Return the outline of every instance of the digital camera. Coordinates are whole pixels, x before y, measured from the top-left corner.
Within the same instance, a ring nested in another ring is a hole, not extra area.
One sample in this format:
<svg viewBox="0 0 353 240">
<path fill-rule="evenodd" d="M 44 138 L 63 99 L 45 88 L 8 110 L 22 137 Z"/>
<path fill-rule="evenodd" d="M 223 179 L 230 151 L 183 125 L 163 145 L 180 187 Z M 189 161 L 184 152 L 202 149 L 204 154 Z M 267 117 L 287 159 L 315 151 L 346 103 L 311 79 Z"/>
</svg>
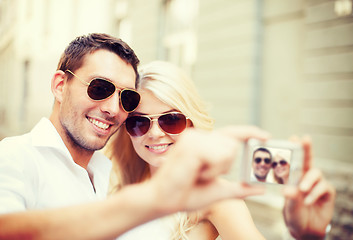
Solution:
<svg viewBox="0 0 353 240">
<path fill-rule="evenodd" d="M 300 144 L 284 140 L 270 140 L 263 142 L 256 139 L 250 139 L 245 143 L 239 175 L 241 181 L 251 184 L 269 184 L 296 185 L 300 179 L 302 174 L 303 154 L 303 150 Z"/>
</svg>

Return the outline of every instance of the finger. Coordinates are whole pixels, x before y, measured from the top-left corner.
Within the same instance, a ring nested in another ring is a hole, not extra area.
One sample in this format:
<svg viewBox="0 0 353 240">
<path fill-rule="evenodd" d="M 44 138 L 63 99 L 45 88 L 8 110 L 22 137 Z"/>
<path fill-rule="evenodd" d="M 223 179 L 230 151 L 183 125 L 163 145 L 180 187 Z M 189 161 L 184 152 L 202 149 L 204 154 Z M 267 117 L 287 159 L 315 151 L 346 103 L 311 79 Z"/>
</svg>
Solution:
<svg viewBox="0 0 353 240">
<path fill-rule="evenodd" d="M 235 185 L 238 187 L 233 187 L 234 191 L 234 197 L 239 198 L 244 198 L 249 196 L 260 195 L 265 193 L 265 187 L 263 186 L 257 185 L 249 185 L 245 183 L 236 183 Z"/>
<path fill-rule="evenodd" d="M 229 126 L 219 130 L 230 136 L 237 139 L 245 141 L 249 140 L 251 138 L 255 138 L 260 140 L 265 141 L 269 138 L 270 138 L 270 134 L 268 132 L 261 129 L 255 126 Z"/>
<path fill-rule="evenodd" d="M 290 141 L 297 144 L 301 145 L 303 149 L 303 173 L 305 173 L 308 169 L 308 167 L 306 163 L 307 163 L 307 159 L 306 155 L 307 153 L 307 149 L 304 148 L 303 144 L 303 140 L 296 135 L 292 135 L 289 139 L 289 141 Z"/>
<path fill-rule="evenodd" d="M 285 198 L 291 199 L 295 199 L 298 195 L 300 192 L 298 188 L 299 187 L 288 185 L 286 185 L 282 190 L 282 194 L 283 194 Z"/>
<path fill-rule="evenodd" d="M 219 153 L 219 155 L 217 156 L 204 155 L 203 158 L 203 164 L 200 169 L 200 179 L 203 180 L 207 181 L 212 179 L 222 174 L 224 174 L 228 173 L 232 166 L 234 162 L 238 147 L 239 144 L 235 142 L 232 142 L 228 144 L 228 148 L 225 143 L 222 147 L 218 147 Z M 224 148 L 222 151 L 223 146 Z"/>
<path fill-rule="evenodd" d="M 250 185 L 245 183 L 239 182 L 234 182 L 226 181 L 219 185 L 216 190 L 218 195 L 221 199 L 230 198 L 237 198 L 242 199 L 251 196 L 257 195 L 261 195 L 265 193 L 265 187 L 261 185 Z"/>
<path fill-rule="evenodd" d="M 302 145 L 303 151 L 303 174 L 305 174 L 308 170 L 312 168 L 313 164 L 312 163 L 312 141 L 310 137 L 311 136 L 305 135 L 301 140 L 298 136 L 294 135 L 290 137 L 290 141 L 298 144 Z"/>
<path fill-rule="evenodd" d="M 330 191 L 330 185 L 324 180 L 321 181 L 315 185 L 315 186 L 305 198 L 304 200 L 304 204 L 309 205 L 313 204 L 321 198 L 325 196 L 325 195 L 329 195 Z"/>
<path fill-rule="evenodd" d="M 299 184 L 299 190 L 305 193 L 309 192 L 319 181 L 321 181 L 323 177 L 322 172 L 318 169 L 310 169 L 310 170 L 306 172 Z"/>
<path fill-rule="evenodd" d="M 303 137 L 302 142 L 303 149 L 304 153 L 303 172 L 305 173 L 310 169 L 313 167 L 312 158 L 313 158 L 312 153 L 312 142 L 311 138 L 307 135 Z"/>
<path fill-rule="evenodd" d="M 208 154 L 207 155 L 206 148 L 203 153 L 206 154 L 202 156 L 203 161 L 200 167 L 200 174 L 199 181 L 209 181 L 213 179 L 222 174 L 226 174 L 231 168 L 238 150 L 239 146 L 239 142 L 233 141 L 224 141 L 218 146 L 217 150 L 218 154 L 213 156 L 213 152 Z M 213 145 L 211 147 L 215 147 L 218 145 Z"/>
<path fill-rule="evenodd" d="M 228 199 L 242 199 L 249 196 L 264 194 L 265 190 L 263 186 L 251 186 L 237 182 L 231 182 L 221 178 L 217 178 L 210 182 L 198 185 L 194 187 L 190 193 L 190 195 L 185 203 L 185 210 L 188 211 L 198 209 L 206 206 L 217 201 Z"/>
</svg>

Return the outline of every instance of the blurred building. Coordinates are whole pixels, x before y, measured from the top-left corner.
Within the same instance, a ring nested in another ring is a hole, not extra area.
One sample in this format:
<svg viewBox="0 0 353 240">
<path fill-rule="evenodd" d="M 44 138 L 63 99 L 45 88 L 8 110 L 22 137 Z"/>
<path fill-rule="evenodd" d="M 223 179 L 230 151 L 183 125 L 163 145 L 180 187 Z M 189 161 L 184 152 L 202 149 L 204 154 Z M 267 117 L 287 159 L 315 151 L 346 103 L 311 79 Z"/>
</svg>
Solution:
<svg viewBox="0 0 353 240">
<path fill-rule="evenodd" d="M 215 118 L 217 127 L 229 124 L 254 124 L 269 131 L 276 138 L 287 138 L 294 134 L 310 134 L 314 143 L 315 165 L 322 168 L 336 187 L 339 194 L 330 239 L 348 239 L 353 232 L 353 205 L 349 198 L 353 195 L 352 181 L 353 149 L 353 22 L 352 0 L 157 0 L 0 0 L 0 138 L 26 132 L 43 116 L 49 116 L 53 102 L 50 90 L 50 80 L 60 56 L 68 42 L 78 35 L 94 32 L 105 32 L 122 38 L 135 50 L 142 64 L 157 59 L 169 60 L 183 67 L 193 78 L 201 94 L 210 105 L 210 113 Z M 279 239 L 284 236 L 280 210 L 280 202 L 270 197 L 268 201 L 249 200 L 248 203 L 256 224 L 268 239 Z"/>
</svg>

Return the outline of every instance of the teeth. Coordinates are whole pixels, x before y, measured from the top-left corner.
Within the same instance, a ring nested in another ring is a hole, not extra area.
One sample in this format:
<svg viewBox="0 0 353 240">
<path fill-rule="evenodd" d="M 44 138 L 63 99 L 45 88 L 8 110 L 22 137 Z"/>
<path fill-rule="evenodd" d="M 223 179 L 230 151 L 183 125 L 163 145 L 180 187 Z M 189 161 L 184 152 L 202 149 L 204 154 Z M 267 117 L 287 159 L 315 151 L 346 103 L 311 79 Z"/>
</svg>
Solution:
<svg viewBox="0 0 353 240">
<path fill-rule="evenodd" d="M 102 122 L 98 121 L 94 119 L 91 119 L 90 117 L 89 121 L 99 128 L 106 130 L 110 125 L 108 124 L 106 124 Z"/>
<path fill-rule="evenodd" d="M 156 146 L 147 146 L 151 149 L 156 150 L 163 150 L 167 148 L 169 146 L 167 145 L 160 145 Z"/>
</svg>

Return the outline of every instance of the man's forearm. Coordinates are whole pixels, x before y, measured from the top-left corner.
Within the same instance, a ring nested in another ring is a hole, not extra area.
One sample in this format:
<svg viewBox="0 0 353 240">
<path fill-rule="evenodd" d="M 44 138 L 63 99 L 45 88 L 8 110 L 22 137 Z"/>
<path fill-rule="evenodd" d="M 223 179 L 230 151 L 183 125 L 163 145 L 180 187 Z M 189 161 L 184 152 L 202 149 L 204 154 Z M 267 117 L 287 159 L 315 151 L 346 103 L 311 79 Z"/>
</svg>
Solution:
<svg viewBox="0 0 353 240">
<path fill-rule="evenodd" d="M 168 213 L 160 207 L 154 196 L 151 186 L 148 184 L 140 184 L 127 187 L 116 194 L 103 201 L 86 204 L 59 209 L 38 211 L 30 211 L 8 214 L 0 215 L 0 239 L 112 239 L 132 228 L 143 223 Z"/>
</svg>

